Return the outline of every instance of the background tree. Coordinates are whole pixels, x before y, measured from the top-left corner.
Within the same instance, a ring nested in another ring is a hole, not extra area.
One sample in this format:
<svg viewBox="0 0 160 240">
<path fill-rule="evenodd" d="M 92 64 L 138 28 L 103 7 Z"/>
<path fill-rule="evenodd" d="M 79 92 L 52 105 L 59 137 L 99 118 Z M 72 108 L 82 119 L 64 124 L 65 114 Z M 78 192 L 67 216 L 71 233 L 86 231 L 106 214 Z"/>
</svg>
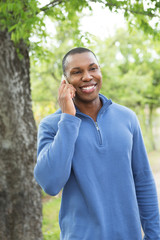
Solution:
<svg viewBox="0 0 160 240">
<path fill-rule="evenodd" d="M 37 56 L 41 56 L 42 52 L 41 43 L 31 44 L 30 38 L 33 33 L 39 36 L 41 40 L 46 37 L 44 20 L 45 16 L 51 17 L 60 27 L 62 31 L 67 27 L 72 29 L 72 33 L 76 39 L 81 39 L 81 35 L 78 27 L 79 17 L 78 12 L 81 12 L 83 8 L 87 7 L 91 9 L 90 2 L 101 2 L 104 7 L 109 7 L 111 11 L 117 11 L 121 10 L 127 18 L 132 28 L 133 24 L 146 30 L 150 34 L 154 35 L 155 37 L 159 36 L 159 32 L 150 23 L 150 19 L 155 19 L 154 24 L 158 28 L 159 4 L 156 0 L 148 1 L 149 5 L 144 5 L 142 1 L 116 1 L 111 0 L 107 1 L 103 0 L 88 1 L 86 0 L 78 1 L 54 0 L 42 8 L 37 0 L 6 0 L 0 2 L 0 97 L 1 106 L 0 111 L 0 154 L 1 175 L 0 190 L 0 215 L 1 213 L 0 223 L 1 227 L 0 232 L 0 239 L 10 239 L 15 240 L 24 239 L 29 240 L 42 238 L 41 229 L 41 206 L 40 191 L 35 182 L 33 176 L 33 167 L 36 156 L 36 128 L 31 108 L 30 73 L 30 63 L 29 52 L 36 53 Z"/>
</svg>

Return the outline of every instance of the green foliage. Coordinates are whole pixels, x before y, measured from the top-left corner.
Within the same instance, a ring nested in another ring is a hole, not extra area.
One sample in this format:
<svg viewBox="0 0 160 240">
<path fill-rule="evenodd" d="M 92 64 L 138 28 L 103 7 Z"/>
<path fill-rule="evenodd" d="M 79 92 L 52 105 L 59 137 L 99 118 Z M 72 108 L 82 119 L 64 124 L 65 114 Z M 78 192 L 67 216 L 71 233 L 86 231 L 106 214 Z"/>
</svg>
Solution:
<svg viewBox="0 0 160 240">
<path fill-rule="evenodd" d="M 143 35 L 142 32 L 133 31 L 129 34 L 128 32 L 123 30 L 119 30 L 115 36 L 104 41 L 99 42 L 98 47 L 99 48 L 98 53 L 100 60 L 105 66 L 102 65 L 103 79 L 103 92 L 108 92 L 108 94 L 112 99 L 130 107 L 134 108 L 138 106 L 144 107 L 147 103 L 148 105 L 152 104 L 155 108 L 160 106 L 160 92 L 159 69 L 159 61 L 160 57 L 157 52 L 159 51 L 157 46 L 158 42 L 152 40 L 152 38 L 148 38 Z"/>
<path fill-rule="evenodd" d="M 44 7 L 40 8 L 39 6 L 40 4 L 38 0 L 8 0 L 0 2 L 0 28 L 2 31 L 6 30 L 11 33 L 11 37 L 14 42 L 17 43 L 22 39 L 29 44 L 29 37 L 33 34 L 39 37 L 40 41 L 47 36 L 46 31 L 45 24 L 44 20 L 47 15 L 53 20 L 60 26 L 62 31 L 66 27 L 72 29 L 72 35 L 76 35 L 78 40 L 80 33 L 78 29 L 79 17 L 78 13 L 82 12 L 83 8 L 88 6 L 88 4 L 85 0 L 79 1 L 64 1 L 66 0 L 58 1 L 51 1 L 51 4 L 48 4 Z M 38 47 L 35 49 L 39 51 Z"/>
<path fill-rule="evenodd" d="M 64 0 L 60 0 L 50 1 L 50 3 L 45 6 L 40 8 L 40 4 L 38 0 L 6 0 L 4 1 L 0 1 L 0 28 L 2 31 L 7 29 L 11 34 L 12 38 L 17 44 L 21 38 L 29 44 L 29 38 L 31 35 L 33 33 L 41 37 L 41 38 L 46 37 L 46 31 L 44 21 L 45 17 L 48 16 L 54 20 L 59 26 L 59 30 L 63 31 L 70 28 L 72 29 L 72 36 L 75 35 L 78 39 L 82 37 L 79 28 L 79 15 L 85 7 L 92 10 L 91 3 L 93 2 L 97 3 L 101 3 L 103 7 L 107 7 L 112 11 L 117 12 L 122 11 L 132 28 L 134 26 L 141 29 L 146 33 L 159 37 L 160 17 L 160 4 L 155 0 L 142 1 L 142 0 L 133 1 L 127 0 L 123 1 L 115 0 L 89 0 L 91 1 L 84 0 L 78 1 L 72 0 L 68 1 Z"/>
<path fill-rule="evenodd" d="M 43 32 L 41 28 L 43 25 L 43 19 L 38 16 L 37 14 L 39 11 L 38 5 L 38 1 L 36 0 L 27 1 L 27 0 L 22 1 L 20 0 L 6 0 L 0 2 L 0 27 L 3 31 L 7 29 L 11 34 L 12 40 L 16 41 L 14 42 L 19 42 L 20 39 L 28 40 L 29 37 L 34 28 L 41 29 L 40 31 L 45 35 L 44 30 Z"/>
<path fill-rule="evenodd" d="M 124 16 L 127 20 L 131 29 L 134 27 L 143 30 L 146 34 L 151 35 L 158 39 L 160 35 L 160 20 L 159 22 L 160 16 L 160 6 L 159 1 L 155 0 L 138 0 L 134 1 L 128 0 L 121 1 L 115 0 L 101 0 L 100 2 L 104 5 L 102 6 L 108 7 L 111 11 L 118 12 L 123 12 Z M 94 3 L 98 1 L 94 0 Z"/>
</svg>

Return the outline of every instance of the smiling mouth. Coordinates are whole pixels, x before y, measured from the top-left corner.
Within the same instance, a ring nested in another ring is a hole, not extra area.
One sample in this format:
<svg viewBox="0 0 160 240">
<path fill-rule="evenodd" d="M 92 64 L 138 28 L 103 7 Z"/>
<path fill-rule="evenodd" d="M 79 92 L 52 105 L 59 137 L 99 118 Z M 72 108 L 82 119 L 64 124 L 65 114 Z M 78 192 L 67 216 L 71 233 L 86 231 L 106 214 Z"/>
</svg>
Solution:
<svg viewBox="0 0 160 240">
<path fill-rule="evenodd" d="M 98 84 L 94 84 L 92 85 L 80 87 L 81 91 L 85 93 L 89 93 L 93 92 L 96 88 L 96 85 Z"/>
</svg>

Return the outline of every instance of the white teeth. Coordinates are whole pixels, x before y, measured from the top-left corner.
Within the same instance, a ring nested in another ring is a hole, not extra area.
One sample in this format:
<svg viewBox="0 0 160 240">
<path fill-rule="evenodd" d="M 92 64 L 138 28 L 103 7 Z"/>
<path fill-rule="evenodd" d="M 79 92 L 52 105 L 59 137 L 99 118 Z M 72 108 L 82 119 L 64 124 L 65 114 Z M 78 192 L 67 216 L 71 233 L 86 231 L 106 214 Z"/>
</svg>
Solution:
<svg viewBox="0 0 160 240">
<path fill-rule="evenodd" d="M 86 87 L 82 87 L 83 90 L 89 90 L 95 87 L 96 86 L 90 86 Z"/>
</svg>

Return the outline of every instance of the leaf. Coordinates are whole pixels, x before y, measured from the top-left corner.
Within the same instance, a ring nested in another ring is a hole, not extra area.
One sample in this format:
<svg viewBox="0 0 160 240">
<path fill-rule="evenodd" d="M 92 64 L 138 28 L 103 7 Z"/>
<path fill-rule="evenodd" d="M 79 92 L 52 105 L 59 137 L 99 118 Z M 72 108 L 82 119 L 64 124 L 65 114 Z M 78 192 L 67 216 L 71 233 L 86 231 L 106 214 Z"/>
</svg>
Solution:
<svg viewBox="0 0 160 240">
<path fill-rule="evenodd" d="M 7 30 L 10 32 L 14 30 L 15 30 L 18 25 L 19 24 L 16 24 L 12 26 Z"/>
</svg>

